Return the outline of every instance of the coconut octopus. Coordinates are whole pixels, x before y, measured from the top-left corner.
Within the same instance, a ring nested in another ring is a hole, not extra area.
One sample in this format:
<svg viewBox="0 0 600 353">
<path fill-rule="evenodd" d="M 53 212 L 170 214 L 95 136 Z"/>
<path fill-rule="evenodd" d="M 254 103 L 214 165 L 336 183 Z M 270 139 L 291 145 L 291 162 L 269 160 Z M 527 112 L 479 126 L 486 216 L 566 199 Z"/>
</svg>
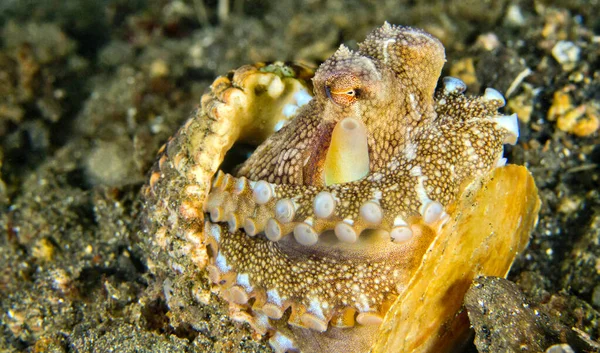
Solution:
<svg viewBox="0 0 600 353">
<path fill-rule="evenodd" d="M 463 295 L 476 274 L 505 276 L 517 254 L 524 249 L 537 218 L 539 202 L 532 178 L 524 167 L 505 165 L 503 144 L 515 144 L 519 135 L 516 115 L 505 116 L 497 111 L 506 103 L 501 93 L 489 87 L 481 97 L 465 97 L 465 83 L 447 76 L 435 90 L 446 57 L 441 42 L 420 29 L 385 24 L 368 35 L 355 52 L 343 45 L 313 73 L 305 66 L 279 63 L 248 65 L 216 79 L 201 101 L 201 107 L 159 151 L 159 157 L 142 192 L 145 199 L 143 219 L 150 252 L 149 269 L 156 271 L 160 263 L 166 263 L 176 274 L 191 270 L 206 274 L 221 298 L 229 304 L 232 318 L 250 323 L 256 332 L 266 335 L 275 351 L 331 352 L 444 351 L 463 343 L 469 325 L 461 308 Z M 227 152 L 238 141 L 259 146 L 232 174 L 219 170 Z"/>
</svg>

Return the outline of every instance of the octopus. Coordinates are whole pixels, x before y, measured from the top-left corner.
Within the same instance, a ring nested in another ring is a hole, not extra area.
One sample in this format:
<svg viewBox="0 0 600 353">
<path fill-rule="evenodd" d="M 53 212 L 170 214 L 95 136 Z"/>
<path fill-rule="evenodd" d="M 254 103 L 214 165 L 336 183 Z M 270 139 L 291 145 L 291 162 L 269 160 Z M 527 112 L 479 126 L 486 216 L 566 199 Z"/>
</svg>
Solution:
<svg viewBox="0 0 600 353">
<path fill-rule="evenodd" d="M 164 272 L 164 263 L 175 275 L 195 271 L 207 277 L 229 308 L 232 318 L 249 323 L 256 332 L 267 337 L 275 352 L 383 352 L 444 351 L 460 345 L 468 334 L 468 323 L 461 301 L 472 279 L 479 274 L 505 276 L 518 253 L 524 249 L 537 219 L 539 201 L 533 180 L 525 168 L 507 164 L 502 152 L 505 144 L 516 144 L 519 135 L 518 116 L 499 113 L 506 101 L 500 92 L 488 87 L 481 96 L 465 96 L 466 85 L 458 78 L 446 77 L 437 85 L 445 60 L 444 46 L 433 36 L 420 29 L 385 24 L 368 35 L 355 51 L 343 45 L 314 72 L 303 65 L 280 63 L 247 65 L 216 79 L 201 101 L 201 107 L 159 151 L 158 159 L 142 192 L 146 202 L 142 217 L 149 253 L 149 268 L 156 273 Z M 223 170 L 228 152 L 241 143 L 258 146 L 239 166 Z"/>
</svg>

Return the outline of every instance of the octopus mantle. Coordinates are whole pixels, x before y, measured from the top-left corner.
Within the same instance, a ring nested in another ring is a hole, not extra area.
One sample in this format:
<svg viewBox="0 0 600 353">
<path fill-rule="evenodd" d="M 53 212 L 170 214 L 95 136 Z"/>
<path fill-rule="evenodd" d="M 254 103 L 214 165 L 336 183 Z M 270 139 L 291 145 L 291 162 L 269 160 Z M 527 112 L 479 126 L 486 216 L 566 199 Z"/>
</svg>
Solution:
<svg viewBox="0 0 600 353">
<path fill-rule="evenodd" d="M 505 116 L 497 111 L 505 104 L 502 94 L 489 87 L 481 97 L 465 97 L 466 84 L 455 78 L 446 77 L 435 91 L 445 58 L 444 49 L 439 41 L 422 30 L 386 24 L 369 35 L 355 52 L 343 46 L 314 73 L 301 66 L 278 64 L 245 66 L 215 80 L 199 109 L 162 149 L 143 193 L 146 199 L 144 222 L 152 254 L 150 263 L 165 262 L 176 272 L 207 270 L 208 277 L 232 308 L 233 317 L 250 323 L 259 334 L 269 334 L 272 347 L 281 352 L 295 350 L 361 352 L 372 346 L 380 326 L 389 332 L 379 336 L 379 348 L 392 339 L 388 333 L 405 330 L 385 317 L 388 312 L 415 323 L 430 317 L 437 324 L 419 346 L 434 347 L 442 325 L 452 343 L 462 336 L 456 316 L 462 302 L 461 290 L 455 292 L 450 310 L 423 309 L 427 301 L 439 295 L 423 284 L 456 277 L 465 289 L 474 274 L 505 275 L 518 251 L 524 248 L 539 205 L 531 177 L 519 167 L 504 167 L 503 144 L 518 141 L 517 115 Z M 253 154 L 231 174 L 219 170 L 226 153 L 237 141 L 259 145 Z M 501 242 L 495 255 L 501 259 L 488 266 L 489 259 L 474 254 Z M 406 343 L 411 331 L 402 335 L 407 352 L 416 348 Z M 495 202 L 504 197 L 515 204 L 503 206 Z M 520 192 L 507 198 L 507 189 Z M 467 246 L 454 243 L 461 236 Z M 451 243 L 455 246 L 433 257 Z M 478 224 L 485 224 L 486 229 L 474 230 Z M 410 312 L 426 312 L 415 318 Z M 421 292 L 421 300 L 410 301 Z"/>
</svg>

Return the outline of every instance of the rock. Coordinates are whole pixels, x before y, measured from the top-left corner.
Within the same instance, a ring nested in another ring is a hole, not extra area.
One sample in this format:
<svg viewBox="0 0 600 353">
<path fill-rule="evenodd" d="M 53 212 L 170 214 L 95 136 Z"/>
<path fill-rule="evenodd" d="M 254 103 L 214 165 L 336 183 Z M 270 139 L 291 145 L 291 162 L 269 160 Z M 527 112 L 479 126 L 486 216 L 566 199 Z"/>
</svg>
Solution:
<svg viewBox="0 0 600 353">
<path fill-rule="evenodd" d="M 465 303 L 471 324 L 475 330 L 475 344 L 480 352 L 541 352 L 552 343 L 557 342 L 555 337 L 548 337 L 544 331 L 543 317 L 528 304 L 524 296 L 515 284 L 507 280 L 493 277 L 479 277 L 474 282 L 465 297 Z"/>
<path fill-rule="evenodd" d="M 586 303 L 571 296 L 559 295 L 552 295 L 548 300 L 547 295 L 537 299 L 544 298 L 542 303 L 536 304 L 530 302 L 516 284 L 506 279 L 494 277 L 478 277 L 473 283 L 465 297 L 465 304 L 471 324 L 475 331 L 475 345 L 480 353 L 489 352 L 573 352 L 568 350 L 571 346 L 576 351 L 598 351 L 600 345 L 588 332 L 593 330 L 594 317 L 598 315 L 593 309 L 587 308 Z"/>
</svg>

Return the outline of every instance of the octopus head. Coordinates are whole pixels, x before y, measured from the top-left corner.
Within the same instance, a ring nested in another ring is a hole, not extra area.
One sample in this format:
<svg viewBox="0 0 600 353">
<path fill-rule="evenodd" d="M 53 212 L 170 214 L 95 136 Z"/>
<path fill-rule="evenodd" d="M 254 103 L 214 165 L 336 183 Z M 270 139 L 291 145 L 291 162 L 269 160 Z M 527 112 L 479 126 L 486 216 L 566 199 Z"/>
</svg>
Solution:
<svg viewBox="0 0 600 353">
<path fill-rule="evenodd" d="M 432 97 L 445 61 L 445 52 L 442 43 L 430 34 L 420 29 L 400 26 L 393 26 L 386 22 L 383 26 L 371 32 L 363 42 L 359 44 L 359 53 L 372 58 L 394 71 L 397 78 L 406 91 L 428 98 Z"/>
<path fill-rule="evenodd" d="M 342 45 L 335 54 L 322 64 L 313 78 L 314 91 L 317 103 L 320 107 L 321 124 L 325 126 L 331 126 L 327 144 L 327 154 L 320 157 L 325 157 L 323 175 L 325 184 L 330 185 L 357 180 L 366 176 L 370 169 L 370 162 L 368 142 L 372 133 L 371 128 L 373 121 L 380 117 L 380 113 L 393 105 L 395 86 L 395 77 L 393 71 L 375 59 L 353 51 Z"/>
<path fill-rule="evenodd" d="M 377 61 L 369 57 L 353 51 L 342 45 L 333 56 L 324 62 L 316 73 L 313 82 L 317 101 L 324 106 L 323 118 L 327 121 L 338 121 L 348 116 L 359 118 L 365 115 L 366 111 L 380 108 L 390 103 L 393 98 L 389 88 L 394 75 L 386 68 L 379 66 Z"/>
</svg>

